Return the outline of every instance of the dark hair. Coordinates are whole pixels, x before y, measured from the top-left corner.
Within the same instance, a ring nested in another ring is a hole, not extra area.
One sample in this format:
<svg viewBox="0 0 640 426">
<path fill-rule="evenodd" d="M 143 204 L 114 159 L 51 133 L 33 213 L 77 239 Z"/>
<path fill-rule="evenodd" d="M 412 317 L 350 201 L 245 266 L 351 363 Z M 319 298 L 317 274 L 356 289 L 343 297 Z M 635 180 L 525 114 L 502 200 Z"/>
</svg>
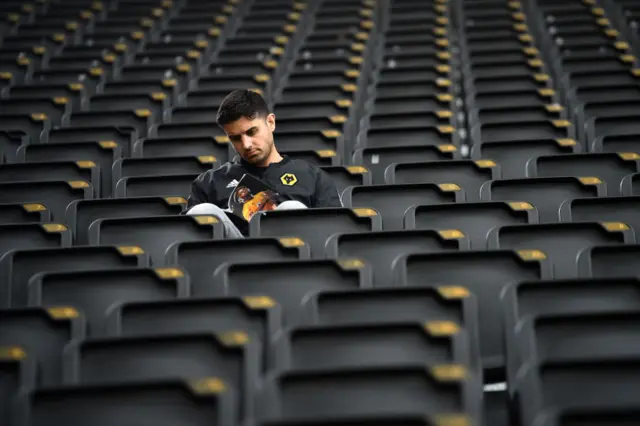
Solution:
<svg viewBox="0 0 640 426">
<path fill-rule="evenodd" d="M 238 120 L 243 117 L 252 120 L 258 117 L 266 117 L 270 112 L 268 107 L 262 96 L 258 93 L 250 90 L 243 89 L 239 89 L 231 92 L 224 98 L 218 110 L 216 118 L 218 125 L 222 126 Z"/>
</svg>

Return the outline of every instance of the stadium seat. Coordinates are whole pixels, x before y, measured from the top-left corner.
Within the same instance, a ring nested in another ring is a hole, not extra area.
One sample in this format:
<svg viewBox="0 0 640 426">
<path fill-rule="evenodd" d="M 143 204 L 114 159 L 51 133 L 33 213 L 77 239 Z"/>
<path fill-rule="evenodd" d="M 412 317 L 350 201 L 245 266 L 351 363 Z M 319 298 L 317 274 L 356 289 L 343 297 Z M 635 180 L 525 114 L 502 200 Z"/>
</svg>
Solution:
<svg viewBox="0 0 640 426">
<path fill-rule="evenodd" d="M 338 190 L 339 194 L 342 194 L 346 188 L 353 186 L 364 186 L 372 184 L 372 176 L 369 170 L 362 166 L 326 166 L 321 167 L 324 172 L 328 174 L 335 184 Z"/>
<path fill-rule="evenodd" d="M 36 361 L 37 373 L 35 379 L 37 386 L 49 386 L 61 384 L 62 380 L 63 351 L 67 343 L 75 339 L 82 339 L 84 335 L 84 321 L 77 310 L 69 307 L 53 307 L 48 309 L 38 308 L 31 308 L 0 310 L 0 347 L 19 347 L 24 349 L 28 357 Z"/>
<path fill-rule="evenodd" d="M 578 258 L 578 267 L 582 277 L 604 278 L 631 277 L 638 275 L 637 270 L 638 266 L 633 259 L 634 259 L 640 249 L 639 245 L 630 244 L 632 245 L 610 246 L 599 246 L 587 248 L 581 252 Z"/>
<path fill-rule="evenodd" d="M 155 380 L 170 379 L 194 379 L 200 377 L 219 377 L 238 394 L 235 410 L 238 419 L 249 417 L 253 414 L 253 384 L 257 380 L 259 372 L 260 346 L 259 341 L 244 331 L 231 329 L 222 333 L 168 334 L 149 336 L 88 339 L 68 345 L 65 354 L 65 382 L 84 385 L 99 384 L 137 384 Z M 107 358 L 109 365 L 104 365 Z"/>
<path fill-rule="evenodd" d="M 48 181 L 88 182 L 94 190 L 93 196 L 99 197 L 101 188 L 100 179 L 100 171 L 95 162 L 88 160 L 89 161 L 63 162 L 34 162 L 3 165 L 0 169 L 0 183 L 33 182 Z"/>
<path fill-rule="evenodd" d="M 534 177 L 571 176 L 593 176 L 599 178 L 606 186 L 607 196 L 621 195 L 621 182 L 625 176 L 638 172 L 638 161 L 640 154 L 634 153 L 603 154 L 578 154 L 555 156 L 541 156 L 528 162 L 528 176 Z"/>
<path fill-rule="evenodd" d="M 347 188 L 342 195 L 342 202 L 345 207 L 354 208 L 364 208 L 373 209 L 379 213 L 382 218 L 382 229 L 387 230 L 398 230 L 403 229 L 403 221 L 404 213 L 410 206 L 421 204 L 438 204 L 464 201 L 465 193 L 456 183 L 441 183 L 437 184 L 427 183 L 407 184 L 359 186 Z"/>
<path fill-rule="evenodd" d="M 59 423 L 79 422 L 105 426 L 113 422 L 115 414 L 120 420 L 124 414 L 138 424 L 164 426 L 178 423 L 197 424 L 207 424 L 212 423 L 228 426 L 234 422 L 233 403 L 230 386 L 217 377 L 207 377 L 188 380 L 177 380 L 150 382 L 133 385 L 122 384 L 69 386 L 36 390 L 23 397 L 21 424 L 44 425 L 50 422 Z"/>
<path fill-rule="evenodd" d="M 20 392 L 33 389 L 36 383 L 37 366 L 35 362 L 35 358 L 23 348 L 19 346 L 0 346 L 0 418 L 10 420 L 14 415 L 14 405 L 15 396 Z"/>
<path fill-rule="evenodd" d="M 179 157 L 191 155 L 200 156 L 213 156 L 218 164 L 224 164 L 230 157 L 230 145 L 226 142 L 218 142 L 215 138 L 209 137 L 196 137 L 194 138 L 148 138 L 139 140 L 134 146 L 134 156 L 146 158 L 167 157 Z"/>
<path fill-rule="evenodd" d="M 637 278 L 614 278 L 596 279 L 583 279 L 561 280 L 512 283 L 505 288 L 502 297 L 505 322 L 505 334 L 508 365 L 508 382 L 512 384 L 516 383 L 516 375 L 526 353 L 521 353 L 521 348 L 514 339 L 520 332 L 521 322 L 529 318 L 597 314 L 599 315 L 637 311 L 636 307 L 640 300 L 634 296 L 640 287 Z M 565 337 L 569 338 L 573 333 L 568 333 Z M 604 345 L 601 350 L 607 350 Z"/>
<path fill-rule="evenodd" d="M 374 209 L 352 209 L 342 208 L 334 209 L 324 208 L 322 209 L 313 209 L 268 211 L 263 214 L 254 216 L 249 224 L 249 232 L 251 237 L 272 237 L 299 238 L 310 247 L 312 258 L 321 259 L 325 257 L 325 246 L 328 238 L 337 233 L 376 231 L 382 230 L 382 223 L 379 215 Z"/>
<path fill-rule="evenodd" d="M 52 126 L 61 125 L 69 119 L 70 112 L 70 105 L 66 98 L 44 98 L 22 99 L 11 99 L 3 100 L 3 107 L 13 114 L 31 114 L 36 113 L 43 114 L 49 119 Z M 37 143 L 37 140 L 32 140 L 33 143 Z"/>
<path fill-rule="evenodd" d="M 419 183 L 456 184 L 463 190 L 467 202 L 480 201 L 480 188 L 485 182 L 496 179 L 501 179 L 500 170 L 496 163 L 490 160 L 480 160 L 475 162 L 466 160 L 460 161 L 450 161 L 415 163 L 398 163 L 389 165 L 385 171 L 385 179 L 387 184 L 415 184 Z"/>
<path fill-rule="evenodd" d="M 47 223 L 43 224 L 31 223 L 25 223 L 23 224 L 12 224 L 0 225 L 0 256 L 14 249 L 48 248 L 69 247 L 72 243 L 72 237 L 71 233 L 67 227 L 59 223 Z"/>
<path fill-rule="evenodd" d="M 394 365 L 418 365 L 423 363 L 471 365 L 468 336 L 457 323 L 444 321 L 427 322 L 423 323 L 408 323 L 365 325 L 319 326 L 299 327 L 279 334 L 274 343 L 276 370 L 281 371 L 324 371 L 336 369 L 353 369 L 365 367 L 380 367 Z"/>
<path fill-rule="evenodd" d="M 104 197 L 108 197 L 112 195 L 111 178 L 111 170 L 113 162 L 121 156 L 121 148 L 116 142 L 110 141 L 104 141 L 100 142 L 80 142 L 58 143 L 51 143 L 36 145 L 25 145 L 18 149 L 17 154 L 17 162 L 69 161 L 92 161 L 100 170 L 100 194 Z"/>
<path fill-rule="evenodd" d="M 266 261 L 294 260 L 298 259 L 303 260 L 310 259 L 310 248 L 300 238 L 247 238 L 241 239 L 210 241 L 198 241 L 186 242 L 182 241 L 171 244 L 167 250 L 165 264 L 170 265 L 178 265 L 187 271 L 189 277 L 192 297 L 211 294 L 212 280 L 213 275 L 217 268 L 226 263 L 252 263 Z"/>
<path fill-rule="evenodd" d="M 300 322 L 301 306 L 304 300 L 316 291 L 325 290 L 344 290 L 364 288 L 370 288 L 372 284 L 372 275 L 370 267 L 361 260 L 344 258 L 336 261 L 330 260 L 304 261 L 279 261 L 230 264 L 226 264 L 217 269 L 213 276 L 213 284 L 208 295 L 217 296 L 266 296 L 274 300 L 281 308 L 285 326 L 292 325 Z M 270 280 L 265 283 L 264 276 L 268 276 Z"/>
<path fill-rule="evenodd" d="M 354 150 L 353 158 L 354 164 L 361 164 L 371 171 L 373 184 L 386 184 L 384 176 L 386 168 L 393 163 L 420 162 L 444 160 L 459 158 L 458 148 L 453 145 L 429 146 L 411 146 L 401 145 L 395 146 L 376 148 L 361 148 Z"/>
<path fill-rule="evenodd" d="M 640 223 L 636 214 L 638 206 L 640 202 L 640 197 L 609 197 L 597 199 L 581 198 L 570 200 L 563 204 L 560 209 L 560 214 L 562 222 L 587 222 L 591 221 L 610 222 L 619 222 L 627 224 L 634 232 L 637 239 L 640 232 Z"/>
<path fill-rule="evenodd" d="M 480 324 L 480 341 L 483 366 L 490 377 L 501 377 L 505 361 L 504 356 L 504 347 L 500 332 L 502 325 L 500 295 L 507 284 L 516 281 L 552 278 L 552 266 L 544 253 L 537 251 L 516 251 L 479 251 L 400 255 L 394 264 L 395 286 L 436 287 L 442 285 L 459 285 L 463 282 L 466 289 L 477 297 L 478 301 Z"/>
<path fill-rule="evenodd" d="M 188 278 L 183 271 L 177 268 L 126 268 L 126 269 L 50 272 L 38 273 L 29 280 L 29 306 L 41 306 L 45 307 L 68 306 L 77 310 L 77 314 L 85 317 L 88 336 L 100 337 L 105 334 L 105 317 L 114 304 L 135 301 L 149 301 L 189 297 Z"/>
<path fill-rule="evenodd" d="M 549 259 L 553 266 L 553 276 L 558 279 L 578 277 L 578 271 L 576 260 L 579 253 L 585 249 L 598 245 L 635 244 L 635 235 L 633 230 L 626 224 L 619 222 L 586 222 L 584 223 L 547 224 L 505 226 L 493 229 L 488 233 L 489 249 L 528 250 L 537 251 Z"/>
<path fill-rule="evenodd" d="M 601 358 L 625 360 L 636 355 L 638 350 L 635 346 L 636 341 L 633 336 L 637 335 L 636 316 L 633 312 L 617 312 L 615 313 L 585 313 L 566 315 L 540 316 L 532 316 L 521 321 L 514 342 L 521 353 L 522 367 L 532 360 L 536 362 L 573 361 L 587 361 Z"/>
<path fill-rule="evenodd" d="M 51 217 L 50 212 L 46 206 L 42 204 L 21 204 L 0 204 L 0 225 L 23 223 L 45 223 L 50 221 Z"/>
<path fill-rule="evenodd" d="M 592 143 L 591 147 L 592 152 L 604 152 L 608 153 L 615 152 L 613 153 L 622 152 L 640 152 L 640 146 L 638 134 L 630 134 L 628 135 L 611 135 L 600 138 L 596 138 Z"/>
<path fill-rule="evenodd" d="M 258 391 L 258 401 L 256 405 L 258 417 L 266 420 L 275 419 L 305 419 L 329 418 L 339 416 L 371 415 L 382 416 L 403 412 L 411 413 L 444 411 L 451 412 L 463 412 L 472 418 L 477 418 L 480 409 L 479 405 L 481 397 L 477 377 L 460 364 L 434 364 L 427 366 L 423 365 L 414 367 L 407 366 L 375 368 L 361 368 L 357 370 L 334 370 L 318 372 L 289 372 L 272 376 L 263 382 Z M 407 394 L 406 388 L 415 389 Z"/>
<path fill-rule="evenodd" d="M 531 204 L 524 202 L 481 202 L 479 203 L 466 203 L 431 205 L 419 205 L 410 207 L 405 213 L 404 220 L 404 229 L 421 229 L 442 230 L 455 229 L 461 231 L 468 240 L 472 250 L 482 250 L 487 249 L 489 232 L 494 228 L 508 225 L 533 224 L 538 222 L 538 215 L 536 210 Z"/>
<path fill-rule="evenodd" d="M 606 189 L 600 179 L 593 177 L 555 177 L 551 178 L 537 178 L 498 180 L 485 183 L 481 189 L 481 198 L 487 201 L 528 202 L 537 209 L 540 223 L 555 223 L 559 221 L 559 209 L 563 202 L 575 198 L 597 197 L 606 195 Z"/>
<path fill-rule="evenodd" d="M 4 307 L 23 307 L 28 304 L 29 279 L 40 272 L 73 271 L 108 268 L 113 269 L 150 266 L 148 257 L 140 248 L 133 246 L 122 246 L 120 247 L 80 247 L 53 249 L 39 249 L 10 251 L 0 258 L 0 291 Z"/>
<path fill-rule="evenodd" d="M 121 178 L 114 189 L 114 197 L 119 198 L 142 197 L 178 197 L 186 199 L 189 196 L 192 183 L 200 174 L 190 174 L 167 175 L 155 176 L 137 176 Z"/>
<path fill-rule="evenodd" d="M 90 183 L 82 180 L 67 181 L 56 180 L 44 181 L 0 183 L 0 202 L 5 203 L 11 202 L 34 203 L 38 203 L 46 205 L 50 209 L 53 221 L 63 221 L 66 208 L 70 202 L 77 200 L 93 198 L 94 189 Z"/>
<path fill-rule="evenodd" d="M 74 244 L 80 246 L 88 244 L 88 231 L 91 224 L 98 219 L 106 219 L 134 217 L 166 216 L 180 213 L 186 203 L 185 198 L 175 197 L 143 197 L 139 198 L 82 200 L 71 202 L 67 208 L 65 220 L 73 232 L 74 238 Z"/>
<path fill-rule="evenodd" d="M 125 217 L 98 219 L 91 223 L 87 233 L 89 245 L 133 245 L 139 247 L 150 256 L 151 262 L 154 266 L 162 266 L 165 262 L 165 252 L 170 245 L 178 241 L 204 241 L 223 238 L 224 230 L 220 221 L 215 216 L 189 216 L 185 215 L 179 216 Z"/>
<path fill-rule="evenodd" d="M 326 258 L 356 258 L 361 259 L 373 268 L 373 281 L 375 287 L 389 287 L 393 284 L 392 266 L 396 258 L 401 254 L 469 250 L 469 243 L 462 232 L 456 229 L 445 229 L 437 231 L 424 231 L 420 230 L 349 233 L 335 234 L 326 241 Z"/>
<path fill-rule="evenodd" d="M 518 141 L 488 142 L 472 146 L 471 151 L 471 158 L 475 160 L 490 159 L 499 165 L 502 179 L 517 179 L 527 177 L 527 165 L 530 159 L 541 156 L 563 154 L 568 154 L 580 152 L 583 147 L 574 140 L 568 139 L 561 139 L 557 140 L 549 139 L 550 140 Z"/>
<path fill-rule="evenodd" d="M 112 187 L 116 187 L 119 180 L 123 178 L 176 175 L 201 174 L 213 168 L 217 168 L 214 156 L 186 156 L 183 157 L 143 158 L 124 158 L 115 161 L 112 168 Z"/>
<path fill-rule="evenodd" d="M 27 136 L 29 143 L 36 144 L 40 143 L 43 139 L 46 139 L 46 135 L 51 127 L 51 123 L 45 114 L 35 112 L 31 114 L 10 114 L 4 113 L 0 115 L 0 130 L 11 132 L 22 132 Z"/>
<path fill-rule="evenodd" d="M 638 380 L 638 364 L 636 356 L 622 360 L 608 357 L 600 357 L 586 360 L 572 361 L 542 361 L 538 363 L 530 363 L 523 371 L 521 381 L 518 386 L 519 393 L 521 400 L 535 401 L 535 403 L 519 405 L 522 411 L 521 419 L 526 424 L 530 424 L 536 413 L 545 409 L 560 409 L 564 408 L 614 405 L 619 406 L 627 405 L 634 406 L 638 404 L 637 395 L 623 391 Z M 540 384 L 534 387 L 534 383 Z"/>
</svg>

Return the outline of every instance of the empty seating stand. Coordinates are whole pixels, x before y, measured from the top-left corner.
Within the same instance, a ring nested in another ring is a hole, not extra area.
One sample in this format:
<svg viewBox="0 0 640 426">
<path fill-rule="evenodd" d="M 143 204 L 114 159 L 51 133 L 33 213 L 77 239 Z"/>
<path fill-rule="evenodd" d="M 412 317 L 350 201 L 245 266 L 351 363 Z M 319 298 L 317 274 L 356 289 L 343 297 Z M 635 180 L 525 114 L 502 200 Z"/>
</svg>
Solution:
<svg viewBox="0 0 640 426">
<path fill-rule="evenodd" d="M 363 426 L 556 426 L 637 424 L 638 415 L 640 270 L 640 31 L 640 7 L 632 0 L 40 0 L 0 2 L 0 425 L 7 426 L 93 425 L 280 426 L 358 425 Z M 231 142 L 215 121 L 220 103 L 234 88 L 260 92 L 276 117 L 275 144 L 282 154 L 317 166 L 336 184 L 343 207 L 269 211 L 251 218 L 246 238 L 229 239 L 218 217 L 183 215 L 194 179 L 238 157 Z"/>
</svg>

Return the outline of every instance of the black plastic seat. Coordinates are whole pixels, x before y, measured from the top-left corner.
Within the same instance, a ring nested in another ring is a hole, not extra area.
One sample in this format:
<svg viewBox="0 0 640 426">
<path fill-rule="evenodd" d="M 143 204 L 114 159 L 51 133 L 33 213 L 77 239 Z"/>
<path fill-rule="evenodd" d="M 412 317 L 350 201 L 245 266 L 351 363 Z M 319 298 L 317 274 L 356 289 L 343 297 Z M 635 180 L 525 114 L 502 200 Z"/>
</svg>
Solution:
<svg viewBox="0 0 640 426">
<path fill-rule="evenodd" d="M 268 211 L 261 215 L 254 216 L 249 224 L 249 232 L 251 237 L 273 237 L 298 238 L 309 246 L 312 258 L 321 259 L 325 257 L 325 246 L 328 238 L 337 233 L 377 231 L 383 229 L 379 214 L 373 209 L 322 208 L 318 209 L 284 210 Z"/>
<path fill-rule="evenodd" d="M 623 178 L 630 174 L 637 173 L 640 157 L 639 153 L 622 153 L 616 154 L 610 153 L 592 154 L 575 154 L 555 156 L 541 156 L 529 162 L 529 176 L 549 177 L 554 176 L 595 176 L 604 182 L 609 196 L 621 195 L 621 183 Z"/>
<path fill-rule="evenodd" d="M 363 368 L 355 371 L 333 370 L 318 372 L 291 372 L 269 377 L 258 390 L 257 416 L 266 420 L 275 419 L 288 419 L 307 420 L 340 416 L 372 415 L 382 416 L 404 412 L 408 413 L 441 411 L 456 412 L 463 411 L 469 413 L 470 418 L 477 418 L 481 393 L 478 379 L 459 364 L 427 367 L 423 365 L 419 367 L 395 367 Z M 465 378 L 460 377 L 465 370 Z M 406 389 L 414 389 L 407 394 Z M 348 404 L 338 402 L 350 401 Z"/>
<path fill-rule="evenodd" d="M 369 170 L 362 166 L 324 166 L 320 169 L 328 174 L 336 186 L 339 194 L 342 194 L 346 188 L 354 186 L 364 186 L 372 184 L 372 176 Z"/>
<path fill-rule="evenodd" d="M 263 356 L 255 362 L 264 370 L 268 367 L 270 339 L 282 327 L 279 308 L 272 299 L 261 297 L 246 297 L 244 298 L 199 298 L 146 302 L 129 302 L 117 305 L 107 316 L 107 334 L 111 336 L 153 336 L 169 334 L 220 333 L 236 330 L 243 331 L 262 342 Z"/>
<path fill-rule="evenodd" d="M 165 300 L 188 297 L 189 291 L 187 275 L 179 268 L 126 268 L 126 269 L 50 272 L 42 272 L 31 278 L 29 284 L 29 305 L 48 307 L 63 306 L 73 308 L 86 319 L 87 335 L 96 337 L 105 335 L 106 326 L 105 317 L 115 304 L 124 302 Z"/>
<path fill-rule="evenodd" d="M 505 314 L 506 346 L 508 357 L 508 378 L 510 383 L 515 383 L 515 377 L 518 368 L 522 363 L 522 355 L 520 351 L 520 345 L 513 340 L 519 332 L 519 327 L 523 320 L 540 317 L 584 315 L 589 314 L 606 314 L 621 313 L 637 311 L 637 307 L 640 302 L 639 283 L 637 278 L 597 278 L 591 279 L 556 280 L 513 283 L 505 288 L 502 298 Z M 566 337 L 570 340 L 571 332 Z M 606 351 L 606 346 L 600 349 Z"/>
<path fill-rule="evenodd" d="M 29 353 L 20 346 L 0 346 L 0 418 L 7 419 L 11 419 L 15 414 L 14 398 L 19 392 L 35 388 L 36 382 L 37 366 L 33 354 Z"/>
<path fill-rule="evenodd" d="M 200 175 L 197 174 L 184 174 L 180 175 L 149 176 L 129 177 L 121 178 L 114 189 L 114 198 L 145 197 L 174 197 L 187 198 L 190 193 L 191 185 L 195 179 Z"/>
<path fill-rule="evenodd" d="M 221 266 L 226 263 L 250 263 L 266 261 L 297 260 L 295 259 L 305 260 L 310 258 L 309 247 L 300 238 L 248 238 L 242 239 L 208 241 L 176 242 L 169 246 L 166 253 L 166 265 L 178 265 L 186 270 L 190 277 L 191 295 L 195 297 L 211 294 L 211 290 L 213 273 Z"/>
<path fill-rule="evenodd" d="M 602 245 L 631 244 L 635 243 L 635 236 L 633 231 L 628 225 L 618 222 L 585 222 L 583 223 L 543 224 L 504 226 L 500 228 L 495 228 L 490 232 L 488 237 L 490 249 L 502 249 L 538 251 L 553 264 L 553 276 L 558 279 L 577 278 L 579 273 L 576 260 L 581 252 L 593 246 Z"/>
<path fill-rule="evenodd" d="M 19 347 L 24 349 L 35 362 L 38 370 L 35 378 L 37 386 L 48 386 L 61 384 L 63 380 L 62 370 L 63 360 L 63 350 L 67 343 L 74 339 L 80 339 L 84 337 L 83 319 L 79 315 L 78 311 L 68 307 L 55 307 L 47 309 L 31 307 L 32 308 L 0 310 L 0 347 Z"/>
<path fill-rule="evenodd" d="M 190 155 L 199 156 L 213 156 L 218 164 L 223 164 L 230 159 L 230 144 L 227 142 L 218 142 L 214 137 L 195 137 L 193 138 L 148 138 L 138 141 L 134 146 L 134 156 L 146 158 L 169 157 L 181 157 Z"/>
<path fill-rule="evenodd" d="M 638 275 L 638 265 L 635 259 L 640 251 L 640 245 L 614 245 L 612 246 L 600 246 L 588 248 L 581 252 L 578 258 L 578 266 L 581 276 L 585 277 L 606 278 L 633 277 Z"/>
<path fill-rule="evenodd" d="M 42 204 L 31 204 L 9 203 L 4 204 L 0 204 L 0 225 L 24 223 L 45 223 L 51 221 L 51 216 L 50 212 L 46 206 Z"/>
<path fill-rule="evenodd" d="M 83 385 L 100 384 L 135 384 L 164 379 L 195 379 L 201 377 L 218 377 L 239 394 L 234 407 L 238 419 L 251 416 L 253 411 L 253 385 L 259 376 L 260 343 L 255 337 L 242 330 L 232 329 L 219 333 L 162 334 L 164 335 L 89 339 L 68 346 L 65 373 L 67 381 Z M 104 364 L 104 359 L 109 359 L 108 365 Z"/>
<path fill-rule="evenodd" d="M 280 334 L 274 342 L 276 365 L 277 371 L 325 371 L 335 369 L 355 369 L 365 367 L 379 367 L 395 365 L 414 365 L 424 363 L 453 363 L 471 366 L 470 351 L 467 334 L 456 323 L 436 321 L 422 323 L 409 323 L 366 325 L 318 326 L 299 327 Z M 450 329 L 441 334 L 437 331 L 438 327 Z"/>
<path fill-rule="evenodd" d="M 85 181 L 78 180 L 76 181 L 52 181 L 24 182 L 4 183 L 0 184 L 0 203 L 16 202 L 27 203 L 36 203 L 45 204 L 51 212 L 53 220 L 59 222 L 63 221 L 66 208 L 71 201 L 83 199 L 92 199 L 94 190 L 90 183 Z"/>
<path fill-rule="evenodd" d="M 449 229 L 438 232 L 417 230 L 411 231 L 389 231 L 342 234 L 335 234 L 327 240 L 326 247 L 327 258 L 358 258 L 372 266 L 374 283 L 374 287 L 390 287 L 393 282 L 392 266 L 397 256 L 405 254 L 441 252 L 450 251 L 467 250 L 469 246 L 468 241 L 462 232 L 454 229 Z"/>
<path fill-rule="evenodd" d="M 536 210 L 531 204 L 524 202 L 480 202 L 478 203 L 465 203 L 430 205 L 419 205 L 411 207 L 405 212 L 404 221 L 404 229 L 459 230 L 466 237 L 472 250 L 487 250 L 489 233 L 492 229 L 509 225 L 533 224 L 538 222 L 538 214 Z"/>
<path fill-rule="evenodd" d="M 453 145 L 447 144 L 438 146 L 409 146 L 405 145 L 374 148 L 359 148 L 354 150 L 353 158 L 354 164 L 361 164 L 372 172 L 372 184 L 385 184 L 384 176 L 385 170 L 390 164 L 396 163 L 436 161 L 454 159 L 459 158 L 458 149 Z"/>
<path fill-rule="evenodd" d="M 12 224 L 0 225 L 0 256 L 13 249 L 52 248 L 69 247 L 72 242 L 72 237 L 71 233 L 66 226 L 58 223 L 47 223 L 43 224 L 29 223 L 23 224 Z"/>
<path fill-rule="evenodd" d="M 273 300 L 282 308 L 283 325 L 288 326 L 300 323 L 302 305 L 306 298 L 321 290 L 352 290 L 372 287 L 371 269 L 361 261 L 356 259 L 343 259 L 338 261 L 327 260 L 309 261 L 288 261 L 252 263 L 227 264 L 217 269 L 213 276 L 212 295 L 239 296 L 265 296 Z M 270 277 L 269 281 L 265 281 L 264 276 Z"/>
<path fill-rule="evenodd" d="M 100 177 L 100 171 L 95 162 L 88 160 L 72 162 L 68 161 L 62 162 L 51 161 L 45 162 L 32 162 L 3 165 L 0 169 L 0 183 L 32 182 L 49 181 L 88 182 L 94 190 L 93 196 L 98 197 L 101 188 Z"/>
<path fill-rule="evenodd" d="M 537 209 L 540 223 L 557 223 L 559 219 L 559 208 L 567 200 L 577 198 L 596 197 L 606 195 L 605 188 L 600 179 L 589 177 L 578 178 L 574 177 L 561 177 L 559 178 L 538 178 L 499 180 L 486 183 L 481 190 L 481 198 L 484 200 L 513 202 L 514 201 L 530 203 Z"/>
<path fill-rule="evenodd" d="M 115 161 L 112 170 L 112 186 L 117 188 L 117 183 L 121 178 L 176 175 L 201 174 L 217 166 L 215 158 L 211 156 L 187 156 L 183 157 L 138 158 L 124 158 Z"/>
<path fill-rule="evenodd" d="M 128 217 L 122 218 L 98 219 L 91 223 L 88 230 L 88 241 L 90 245 L 132 245 L 140 247 L 150 256 L 152 264 L 157 266 L 165 264 L 165 252 L 170 245 L 178 241 L 204 241 L 223 238 L 223 228 L 221 222 L 213 216 L 193 216 L 181 215 L 177 216 Z"/>
<path fill-rule="evenodd" d="M 111 170 L 113 162 L 121 156 L 121 149 L 116 142 L 110 141 L 96 142 L 90 142 L 51 143 L 36 145 L 27 145 L 20 148 L 17 154 L 19 160 L 28 162 L 65 161 L 77 162 L 80 161 L 92 161 L 100 170 L 100 193 L 102 197 L 108 197 L 112 195 L 111 178 Z"/>
<path fill-rule="evenodd" d="M 389 165 L 385 172 L 385 179 L 387 184 L 416 184 L 423 183 L 446 184 L 457 184 L 464 192 L 466 202 L 480 201 L 480 188 L 486 182 L 501 177 L 499 166 L 494 161 L 480 161 L 461 160 L 456 161 L 425 162 L 421 163 L 397 163 Z"/>
<path fill-rule="evenodd" d="M 458 185 L 452 184 L 434 184 L 427 183 L 421 184 L 373 185 L 347 188 L 342 195 L 342 202 L 345 207 L 373 209 L 379 213 L 382 218 L 382 224 L 383 230 L 398 230 L 403 229 L 404 212 L 413 205 L 424 204 L 438 204 L 456 202 L 462 202 L 464 198 L 464 193 Z"/>
<path fill-rule="evenodd" d="M 640 222 L 637 213 L 640 206 L 640 197 L 628 196 L 630 197 L 608 197 L 596 199 L 574 199 L 566 202 L 561 206 L 560 213 L 562 222 L 587 222 L 591 221 L 608 222 L 621 222 L 626 224 L 634 231 L 637 240 L 640 230 Z"/>
<path fill-rule="evenodd" d="M 622 360 L 608 357 L 601 357 L 577 361 L 542 361 L 538 363 L 531 363 L 523 370 L 517 390 L 520 400 L 532 402 L 519 404 L 521 410 L 523 422 L 530 423 L 538 412 L 545 409 L 559 409 L 577 407 L 594 407 L 610 405 L 621 406 L 633 406 L 637 407 L 639 403 L 637 394 L 628 392 L 640 378 L 640 363 L 636 355 Z"/>
<path fill-rule="evenodd" d="M 568 139 L 554 140 L 521 141 L 488 142 L 474 145 L 471 150 L 471 158 L 475 160 L 490 159 L 499 165 L 502 179 L 515 179 L 527 177 L 527 164 L 530 159 L 540 156 L 576 153 L 582 151 L 582 146 L 574 140 Z"/>
<path fill-rule="evenodd" d="M 166 426 L 178 423 L 199 426 L 209 425 L 213 422 L 217 425 L 230 426 L 234 421 L 233 405 L 229 390 L 230 385 L 215 377 L 193 379 L 188 381 L 181 380 L 150 382 L 135 385 L 115 384 L 110 385 L 72 386 L 35 391 L 25 397 L 23 412 L 25 413 L 24 424 L 41 426 L 52 423 L 63 424 L 73 422 L 89 423 L 98 426 L 106 426 L 116 421 L 122 421 L 123 415 L 140 426 Z"/>
<path fill-rule="evenodd" d="M 28 301 L 29 279 L 40 272 L 71 271 L 110 268 L 115 269 L 137 267 L 147 267 L 149 263 L 148 257 L 140 248 L 133 246 L 122 246 L 120 247 L 86 247 L 16 250 L 10 251 L 0 258 L 0 293 L 5 306 L 16 307 L 26 306 Z"/>
<path fill-rule="evenodd" d="M 434 287 L 450 285 L 464 286 L 466 290 L 477 297 L 480 317 L 480 342 L 483 368 L 488 369 L 488 376 L 502 377 L 502 369 L 505 364 L 505 350 L 501 333 L 503 323 L 500 296 L 503 289 L 510 283 L 525 280 L 533 281 L 552 277 L 552 266 L 542 252 L 484 251 L 472 251 L 468 252 L 460 252 L 401 255 L 394 265 L 395 285 L 414 287 Z"/>
</svg>

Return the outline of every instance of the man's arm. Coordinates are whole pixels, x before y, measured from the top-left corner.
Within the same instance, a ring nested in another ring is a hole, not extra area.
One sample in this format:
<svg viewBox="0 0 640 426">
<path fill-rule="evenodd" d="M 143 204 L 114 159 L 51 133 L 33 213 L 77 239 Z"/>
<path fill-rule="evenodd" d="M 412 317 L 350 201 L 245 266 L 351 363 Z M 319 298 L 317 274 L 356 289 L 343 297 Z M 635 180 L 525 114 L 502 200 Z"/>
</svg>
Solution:
<svg viewBox="0 0 640 426">
<path fill-rule="evenodd" d="M 335 184 L 329 175 L 321 169 L 316 169 L 317 173 L 316 175 L 315 202 L 311 207 L 342 207 L 341 199 Z"/>
<path fill-rule="evenodd" d="M 210 192 L 212 189 L 211 175 L 208 171 L 200 175 L 192 182 L 191 187 L 190 194 L 187 200 L 187 205 L 184 211 L 186 213 L 190 209 L 195 206 L 199 204 L 206 203 L 211 203 L 212 197 L 211 199 Z"/>
</svg>

